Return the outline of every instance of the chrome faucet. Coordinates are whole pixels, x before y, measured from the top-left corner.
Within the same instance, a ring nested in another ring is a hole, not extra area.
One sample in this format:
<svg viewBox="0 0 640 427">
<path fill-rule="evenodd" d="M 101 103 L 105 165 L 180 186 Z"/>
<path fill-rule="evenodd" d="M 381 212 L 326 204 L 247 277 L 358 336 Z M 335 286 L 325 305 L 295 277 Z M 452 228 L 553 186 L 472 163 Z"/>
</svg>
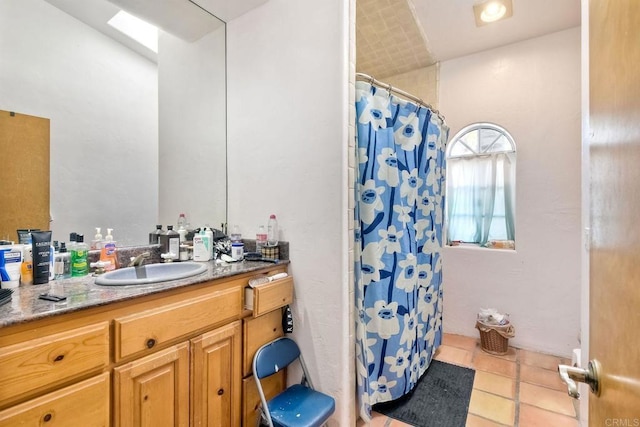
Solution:
<svg viewBox="0 0 640 427">
<path fill-rule="evenodd" d="M 142 265 L 145 259 L 150 257 L 150 253 L 148 252 L 144 252 L 134 257 L 131 258 L 131 262 L 127 265 L 130 267 L 137 267 Z"/>
</svg>

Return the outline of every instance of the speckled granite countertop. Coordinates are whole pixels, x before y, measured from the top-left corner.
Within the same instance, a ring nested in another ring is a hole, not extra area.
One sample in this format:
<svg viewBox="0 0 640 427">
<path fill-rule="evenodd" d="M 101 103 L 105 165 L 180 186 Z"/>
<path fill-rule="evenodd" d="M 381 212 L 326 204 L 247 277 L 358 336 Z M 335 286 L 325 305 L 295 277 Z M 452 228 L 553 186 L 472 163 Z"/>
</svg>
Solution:
<svg viewBox="0 0 640 427">
<path fill-rule="evenodd" d="M 281 261 L 277 264 L 259 261 L 245 261 L 237 263 L 226 263 L 218 264 L 213 261 L 208 262 L 206 271 L 198 275 L 183 279 L 146 285 L 114 286 L 103 286 L 95 284 L 95 277 L 91 276 L 52 281 L 48 284 L 23 286 L 15 289 L 10 302 L 0 306 L 0 328 L 16 324 L 113 303 L 204 282 L 259 270 L 265 268 L 289 264 L 289 261 Z M 67 297 L 65 301 L 57 303 L 38 299 L 38 295 L 44 293 L 63 294 Z"/>
</svg>

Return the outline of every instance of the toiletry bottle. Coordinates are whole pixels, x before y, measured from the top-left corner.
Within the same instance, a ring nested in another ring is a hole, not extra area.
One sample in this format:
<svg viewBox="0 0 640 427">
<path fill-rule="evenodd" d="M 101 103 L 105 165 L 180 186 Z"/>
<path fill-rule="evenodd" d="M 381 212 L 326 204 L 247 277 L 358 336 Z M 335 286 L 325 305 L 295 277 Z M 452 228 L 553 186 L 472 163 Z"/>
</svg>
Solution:
<svg viewBox="0 0 640 427">
<path fill-rule="evenodd" d="M 214 257 L 214 250 L 213 231 L 211 227 L 207 224 L 204 228 L 205 234 L 208 238 L 209 242 L 208 250 L 209 256 L 209 260 L 213 259 Z"/>
<path fill-rule="evenodd" d="M 159 236 L 164 232 L 162 229 L 162 225 L 158 224 L 153 232 L 149 233 L 149 244 L 158 244 L 159 242 Z"/>
<path fill-rule="evenodd" d="M 71 273 L 72 277 L 79 277 L 86 276 L 89 271 L 89 267 L 87 258 L 88 252 L 88 246 L 84 242 L 84 236 L 81 234 L 77 234 L 76 238 L 76 242 L 73 247 L 71 251 Z"/>
<path fill-rule="evenodd" d="M 174 229 L 173 231 L 173 226 L 169 225 L 167 227 L 167 231 L 160 235 L 161 254 L 173 254 L 170 259 L 175 260 L 179 259 L 179 242 L 180 236 Z"/>
<path fill-rule="evenodd" d="M 237 261 L 240 261 L 244 259 L 244 246 L 243 242 L 240 240 L 238 241 L 233 241 L 231 245 L 231 257 Z"/>
<path fill-rule="evenodd" d="M 102 248 L 103 241 L 103 237 L 101 233 L 101 228 L 97 227 L 95 228 L 96 232 L 96 233 L 93 240 L 91 242 L 90 249 L 94 250 L 98 250 Z"/>
<path fill-rule="evenodd" d="M 55 254 L 54 266 L 55 278 L 56 280 L 65 279 L 70 277 L 70 253 L 67 251 L 66 244 L 62 241 L 59 251 Z"/>
<path fill-rule="evenodd" d="M 260 225 L 257 233 L 256 234 L 256 252 L 260 254 L 262 253 L 262 247 L 266 245 L 267 243 L 267 233 L 264 226 Z"/>
<path fill-rule="evenodd" d="M 180 213 L 179 216 L 177 223 L 178 231 L 180 228 L 184 228 L 186 230 L 187 221 L 186 216 L 184 213 Z"/>
<path fill-rule="evenodd" d="M 267 231 L 267 242 L 269 246 L 278 246 L 278 234 L 279 232 L 278 227 L 278 223 L 275 214 L 271 214 L 268 222 Z"/>
<path fill-rule="evenodd" d="M 244 257 L 244 245 L 243 243 L 240 229 L 238 225 L 234 225 L 232 231 L 230 235 L 231 247 L 231 257 L 240 262 Z"/>
<path fill-rule="evenodd" d="M 187 233 L 186 224 L 187 224 L 186 215 L 182 212 L 179 216 L 177 224 L 178 228 L 178 230 L 177 231 L 180 237 L 180 243 L 182 244 L 187 241 L 186 237 Z"/>
<path fill-rule="evenodd" d="M 22 260 L 22 250 L 21 245 L 0 246 L 0 287 L 4 289 L 11 289 L 19 287 L 20 272 Z"/>
<path fill-rule="evenodd" d="M 193 261 L 204 262 L 209 261 L 209 247 L 211 243 L 208 236 L 206 234 L 204 228 L 200 230 L 200 232 L 194 235 L 193 240 Z"/>
<path fill-rule="evenodd" d="M 233 230 L 229 236 L 232 243 L 242 241 L 242 238 L 240 229 L 238 225 L 234 225 L 233 228 Z"/>
<path fill-rule="evenodd" d="M 50 270 L 53 264 L 52 249 L 52 233 L 49 229 L 45 231 L 35 231 L 31 232 L 32 240 L 33 278 L 33 285 L 45 284 L 49 282 Z"/>
<path fill-rule="evenodd" d="M 50 281 L 55 279 L 55 272 L 54 267 L 55 259 L 55 255 L 57 252 L 56 245 L 57 247 L 57 241 L 54 241 L 55 245 L 52 244 L 50 247 L 49 260 L 49 279 Z"/>
<path fill-rule="evenodd" d="M 33 276 L 32 253 L 32 247 L 31 243 L 23 245 L 23 260 L 21 268 L 21 274 L 20 281 L 22 285 L 31 285 L 33 282 Z"/>
<path fill-rule="evenodd" d="M 118 266 L 116 251 L 116 243 L 113 239 L 112 233 L 113 229 L 109 228 L 107 230 L 107 234 L 104 239 L 103 245 L 100 256 L 100 261 L 106 262 L 109 264 L 104 267 L 105 271 L 110 271 L 115 270 Z"/>
<path fill-rule="evenodd" d="M 77 240 L 77 233 L 75 232 L 71 232 L 69 238 L 69 243 L 67 246 L 67 248 L 70 253 L 72 252 Z"/>
</svg>

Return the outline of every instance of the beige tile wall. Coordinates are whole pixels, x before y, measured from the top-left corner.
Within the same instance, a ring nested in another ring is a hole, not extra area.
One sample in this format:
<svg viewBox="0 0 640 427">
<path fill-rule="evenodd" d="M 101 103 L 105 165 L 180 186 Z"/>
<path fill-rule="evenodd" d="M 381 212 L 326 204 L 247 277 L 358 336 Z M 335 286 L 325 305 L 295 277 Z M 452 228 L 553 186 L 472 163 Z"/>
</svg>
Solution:
<svg viewBox="0 0 640 427">
<path fill-rule="evenodd" d="M 404 91 L 421 99 L 426 103 L 437 109 L 438 105 L 439 63 L 430 66 L 421 68 L 407 72 L 386 77 L 384 82 Z"/>
<path fill-rule="evenodd" d="M 436 62 L 427 48 L 422 29 L 414 17 L 413 11 L 407 0 L 357 0 L 356 10 L 357 72 L 368 74 L 379 80 L 384 79 L 388 76 L 404 73 L 408 71 L 426 67 Z"/>
</svg>

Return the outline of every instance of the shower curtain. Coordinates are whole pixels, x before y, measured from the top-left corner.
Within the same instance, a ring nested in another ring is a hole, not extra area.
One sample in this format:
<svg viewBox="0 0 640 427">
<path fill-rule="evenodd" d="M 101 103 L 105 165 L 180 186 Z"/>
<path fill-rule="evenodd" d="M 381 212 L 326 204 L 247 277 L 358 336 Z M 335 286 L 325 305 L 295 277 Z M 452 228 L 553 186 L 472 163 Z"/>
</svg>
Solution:
<svg viewBox="0 0 640 427">
<path fill-rule="evenodd" d="M 356 153 L 357 169 L 355 187 L 355 246 L 356 354 L 359 414 L 366 420 L 370 419 L 371 405 L 396 399 L 411 391 L 430 363 L 433 355 L 441 341 L 442 297 L 441 244 L 442 240 L 445 173 L 445 146 L 449 130 L 439 116 L 430 110 L 399 98 L 366 82 L 356 83 Z"/>
</svg>

